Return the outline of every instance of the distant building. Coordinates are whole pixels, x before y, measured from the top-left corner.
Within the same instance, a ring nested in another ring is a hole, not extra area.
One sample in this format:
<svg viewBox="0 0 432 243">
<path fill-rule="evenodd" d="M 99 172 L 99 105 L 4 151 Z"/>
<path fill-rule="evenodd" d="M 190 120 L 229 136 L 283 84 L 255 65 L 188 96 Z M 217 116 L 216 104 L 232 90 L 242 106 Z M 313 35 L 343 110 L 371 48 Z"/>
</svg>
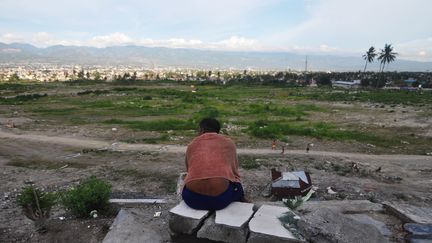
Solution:
<svg viewBox="0 0 432 243">
<path fill-rule="evenodd" d="M 411 87 L 413 83 L 417 82 L 417 80 L 413 78 L 409 78 L 405 80 L 404 81 L 404 82 L 406 85 Z"/>
<path fill-rule="evenodd" d="M 359 88 L 361 84 L 361 80 L 357 80 L 347 81 L 340 80 L 336 81 L 332 81 L 332 86 L 335 87 L 345 88 L 349 89 L 354 88 Z"/>
</svg>

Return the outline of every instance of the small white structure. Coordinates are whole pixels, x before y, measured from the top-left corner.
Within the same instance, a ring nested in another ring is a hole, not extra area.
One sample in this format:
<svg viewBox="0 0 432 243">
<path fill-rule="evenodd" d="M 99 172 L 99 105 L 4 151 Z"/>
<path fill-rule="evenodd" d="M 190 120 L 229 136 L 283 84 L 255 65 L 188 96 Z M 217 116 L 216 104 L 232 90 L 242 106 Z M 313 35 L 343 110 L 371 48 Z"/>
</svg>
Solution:
<svg viewBox="0 0 432 243">
<path fill-rule="evenodd" d="M 354 88 L 359 88 L 361 84 L 361 80 L 357 80 L 347 81 L 340 80 L 336 81 L 332 81 L 332 85 L 333 87 L 337 87 L 349 89 Z"/>
</svg>

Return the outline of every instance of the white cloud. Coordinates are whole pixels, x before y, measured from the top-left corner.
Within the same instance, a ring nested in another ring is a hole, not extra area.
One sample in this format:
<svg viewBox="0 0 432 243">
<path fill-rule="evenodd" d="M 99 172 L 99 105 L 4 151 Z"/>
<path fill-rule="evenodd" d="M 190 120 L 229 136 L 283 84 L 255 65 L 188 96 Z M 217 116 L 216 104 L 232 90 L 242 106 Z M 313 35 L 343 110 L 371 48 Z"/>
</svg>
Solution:
<svg viewBox="0 0 432 243">
<path fill-rule="evenodd" d="M 403 43 L 395 44 L 394 46 L 396 51 L 397 51 L 401 58 L 412 60 L 421 61 L 432 61 L 432 37 L 431 37 L 423 39 L 419 39 Z"/>
<path fill-rule="evenodd" d="M 0 42 L 7 43 L 20 42 L 24 41 L 24 38 L 21 36 L 11 33 L 5 33 L 0 36 Z"/>
<path fill-rule="evenodd" d="M 133 39 L 122 33 L 117 32 L 107 35 L 100 36 L 96 36 L 89 40 L 82 44 L 84 44 L 90 46 L 97 47 L 102 48 L 100 47 L 114 46 L 130 44 L 133 44 Z"/>
<path fill-rule="evenodd" d="M 6 33 L 0 36 L 0 42 L 8 43 L 19 42 L 27 42 L 39 47 L 46 47 L 54 45 L 90 46 L 100 48 L 111 46 L 134 45 L 152 47 L 186 48 L 204 49 L 223 50 L 236 50 L 240 51 L 245 50 L 266 50 L 259 42 L 255 40 L 237 36 L 233 36 L 228 39 L 214 42 L 207 42 L 197 39 L 173 38 L 165 39 L 137 38 L 133 38 L 123 33 L 117 32 L 105 35 L 96 36 L 83 40 L 64 40 L 56 38 L 54 35 L 46 32 L 39 32 L 27 36 L 23 36 L 10 33 Z"/>
<path fill-rule="evenodd" d="M 403 0 L 364 0 L 360 1 L 354 0 L 307 0 L 308 6 L 308 17 L 300 24 L 291 28 L 286 29 L 268 37 L 266 41 L 270 42 L 279 40 L 280 44 L 286 44 L 308 46 L 318 46 L 322 43 L 326 43 L 330 46 L 335 46 L 340 50 L 344 50 L 354 52 L 362 52 L 372 45 L 379 48 L 386 43 L 403 43 L 415 39 L 422 39 L 432 36 L 432 32 L 430 26 L 432 22 L 432 15 L 429 13 L 432 8 L 432 1 L 428 0 L 413 0 L 409 1 Z M 325 46 L 321 46 L 322 51 L 329 51 Z"/>
</svg>

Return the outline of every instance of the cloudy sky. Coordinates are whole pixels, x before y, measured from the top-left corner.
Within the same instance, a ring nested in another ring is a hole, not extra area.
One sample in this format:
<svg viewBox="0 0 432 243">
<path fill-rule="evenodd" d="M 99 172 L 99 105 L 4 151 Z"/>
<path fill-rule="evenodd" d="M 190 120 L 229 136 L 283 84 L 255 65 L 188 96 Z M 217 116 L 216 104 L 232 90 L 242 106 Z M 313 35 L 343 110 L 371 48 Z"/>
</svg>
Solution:
<svg viewBox="0 0 432 243">
<path fill-rule="evenodd" d="M 0 0 L 0 43 L 24 42 L 43 47 L 60 44 L 67 45 L 82 45 L 98 47 L 133 44 L 137 45 L 244 51 L 286 51 L 300 53 L 346 55 L 360 55 L 372 45 L 380 49 L 386 43 L 393 44 L 400 58 L 423 61 L 432 61 L 432 0 L 426 0 L 151 0 Z"/>
</svg>

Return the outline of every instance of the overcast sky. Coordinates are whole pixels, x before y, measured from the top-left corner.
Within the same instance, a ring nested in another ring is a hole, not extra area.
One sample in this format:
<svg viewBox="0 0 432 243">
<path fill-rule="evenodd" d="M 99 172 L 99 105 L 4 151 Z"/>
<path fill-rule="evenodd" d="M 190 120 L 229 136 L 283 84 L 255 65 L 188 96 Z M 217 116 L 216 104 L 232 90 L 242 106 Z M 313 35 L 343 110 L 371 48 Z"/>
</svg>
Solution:
<svg viewBox="0 0 432 243">
<path fill-rule="evenodd" d="M 26 42 L 41 47 L 59 44 L 68 45 L 82 45 L 100 47 L 133 44 L 147 46 L 157 46 L 246 51 L 287 51 L 301 53 L 313 53 L 343 55 L 360 55 L 372 45 L 379 49 L 386 43 L 393 44 L 401 58 L 424 61 L 432 61 L 432 0 L 426 0 L 152 0 L 29 0 L 0 0 L 0 42 Z"/>
</svg>

